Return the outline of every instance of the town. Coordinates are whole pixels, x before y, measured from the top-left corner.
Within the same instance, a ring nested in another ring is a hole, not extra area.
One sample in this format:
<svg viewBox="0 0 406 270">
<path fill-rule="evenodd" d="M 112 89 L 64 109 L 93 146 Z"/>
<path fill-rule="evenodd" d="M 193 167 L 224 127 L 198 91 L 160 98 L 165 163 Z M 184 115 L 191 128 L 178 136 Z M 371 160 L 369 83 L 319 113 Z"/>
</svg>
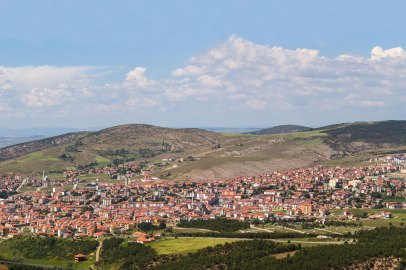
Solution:
<svg viewBox="0 0 406 270">
<path fill-rule="evenodd" d="M 170 182 L 152 177 L 149 170 L 155 166 L 148 164 L 143 168 L 129 164 L 94 169 L 64 172 L 64 179 L 51 179 L 44 174 L 37 177 L 24 179 L 18 174 L 2 179 L 0 209 L 2 226 L 0 230 L 1 236 L 10 238 L 20 234 L 50 235 L 63 238 L 100 237 L 132 233 L 143 241 L 143 234 L 134 230 L 140 223 L 161 224 L 176 224 L 183 220 L 211 219 L 222 218 L 244 221 L 295 220 L 311 217 L 316 222 L 326 223 L 330 220 L 343 221 L 349 220 L 356 221 L 364 218 L 352 214 L 352 209 L 383 209 L 376 215 L 367 218 L 372 219 L 390 219 L 394 217 L 386 209 L 406 209 L 406 202 L 401 201 L 406 195 L 404 174 L 405 154 L 396 154 L 370 160 L 370 166 L 345 168 L 320 165 L 292 170 L 276 171 L 272 174 L 244 175 L 236 178 L 201 181 Z M 35 191 L 20 192 L 26 186 L 35 187 Z M 338 209 L 343 210 L 339 216 L 333 216 L 329 213 Z M 140 182 L 134 178 L 137 172 L 141 172 L 143 178 Z M 49 192 L 43 192 L 40 188 L 48 188 Z M 87 176 L 86 181 L 80 176 Z"/>
</svg>

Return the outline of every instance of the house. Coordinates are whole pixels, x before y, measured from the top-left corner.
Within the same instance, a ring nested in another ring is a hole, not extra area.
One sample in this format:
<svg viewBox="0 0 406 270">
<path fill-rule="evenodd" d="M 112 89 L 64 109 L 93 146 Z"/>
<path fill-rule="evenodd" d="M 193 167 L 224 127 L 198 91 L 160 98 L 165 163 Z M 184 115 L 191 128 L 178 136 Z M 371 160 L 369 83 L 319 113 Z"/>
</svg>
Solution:
<svg viewBox="0 0 406 270">
<path fill-rule="evenodd" d="M 143 244 L 151 242 L 152 241 L 148 239 L 143 237 L 141 237 L 137 239 L 137 243 Z"/>
<path fill-rule="evenodd" d="M 84 261 L 86 260 L 86 256 L 82 254 L 77 254 L 79 255 L 75 255 L 75 262 L 79 262 Z"/>
</svg>

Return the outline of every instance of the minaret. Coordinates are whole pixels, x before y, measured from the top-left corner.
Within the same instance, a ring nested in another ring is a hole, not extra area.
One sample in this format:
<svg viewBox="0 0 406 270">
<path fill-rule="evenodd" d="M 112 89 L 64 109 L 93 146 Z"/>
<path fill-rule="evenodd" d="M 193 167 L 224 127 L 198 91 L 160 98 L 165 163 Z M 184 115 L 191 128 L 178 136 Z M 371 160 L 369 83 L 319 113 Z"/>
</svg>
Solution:
<svg viewBox="0 0 406 270">
<path fill-rule="evenodd" d="M 45 181 L 44 169 L 43 172 L 43 181 Z"/>
</svg>

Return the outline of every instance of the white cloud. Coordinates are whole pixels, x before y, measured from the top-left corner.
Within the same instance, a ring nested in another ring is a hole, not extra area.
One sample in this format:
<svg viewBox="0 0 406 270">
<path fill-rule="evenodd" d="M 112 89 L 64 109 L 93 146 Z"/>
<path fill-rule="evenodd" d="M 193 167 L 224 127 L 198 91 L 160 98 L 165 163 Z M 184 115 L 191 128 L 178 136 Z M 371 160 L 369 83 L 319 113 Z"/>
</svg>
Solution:
<svg viewBox="0 0 406 270">
<path fill-rule="evenodd" d="M 172 75 L 177 77 L 184 76 L 196 76 L 201 75 L 208 71 L 208 67 L 207 66 L 203 66 L 199 67 L 192 65 L 188 65 L 190 66 L 187 66 L 183 69 L 179 69 L 172 71 Z"/>
<path fill-rule="evenodd" d="M 65 90 L 54 90 L 45 88 L 42 92 L 37 88 L 33 88 L 29 93 L 25 94 L 22 97 L 22 101 L 27 104 L 26 105 L 35 107 L 39 107 L 61 105 L 62 102 L 69 99 L 72 99 L 71 94 L 70 92 L 66 92 Z"/>
<path fill-rule="evenodd" d="M 248 100 L 244 106 L 251 109 L 258 110 L 264 109 L 266 105 L 266 102 L 261 100 L 257 100 L 256 99 L 252 100 Z"/>
<path fill-rule="evenodd" d="M 58 83 L 69 82 L 76 80 L 85 80 L 89 82 L 92 78 L 86 73 L 100 69 L 97 67 L 88 66 L 70 67 L 64 67 L 42 66 L 35 67 L 31 66 L 21 67 L 16 67 L 12 68 L 8 67 L 0 66 L 3 73 L 0 77 L 0 84 L 8 84 L 4 82 L 10 81 L 16 89 L 30 89 L 34 87 L 43 88 L 51 88 L 56 86 Z"/>
<path fill-rule="evenodd" d="M 157 81 L 153 80 L 148 80 L 145 76 L 146 68 L 140 67 L 138 67 L 133 70 L 127 73 L 127 75 L 126 79 L 123 84 L 124 87 L 133 89 L 138 88 L 146 89 L 150 91 L 156 91 L 153 87 L 158 85 L 159 83 Z"/>
<path fill-rule="evenodd" d="M 49 66 L 8 68 L 0 65 L 0 95 L 3 100 L 1 110 L 6 111 L 10 108 L 17 108 L 23 113 L 36 110 L 40 111 L 49 106 L 61 114 L 65 113 L 104 114 L 108 112 L 123 113 L 127 110 L 138 111 L 154 111 L 148 108 L 158 106 L 162 110 L 180 108 L 184 110 L 184 106 L 170 106 L 180 103 L 202 112 L 211 112 L 208 105 L 221 105 L 221 111 L 230 108 L 246 108 L 251 111 L 264 109 L 268 107 L 275 111 L 290 110 L 313 112 L 324 110 L 339 112 L 343 111 L 358 110 L 365 113 L 378 107 L 385 107 L 387 111 L 403 101 L 406 86 L 406 54 L 402 47 L 384 50 L 378 46 L 372 49 L 370 58 L 343 54 L 331 59 L 320 55 L 318 50 L 304 48 L 290 49 L 260 45 L 234 35 L 225 41 L 204 53 L 191 57 L 184 66 L 172 71 L 166 79 L 156 80 L 147 77 L 146 67 L 138 67 L 126 73 L 126 77 L 119 81 L 97 85 L 97 79 L 111 72 L 121 73 L 115 67 L 113 71 L 102 67 L 53 67 Z M 120 65 L 119 70 L 126 69 Z"/>
<path fill-rule="evenodd" d="M 390 49 L 386 50 L 384 50 L 379 46 L 377 46 L 373 48 L 371 52 L 371 60 L 380 60 L 383 58 L 394 58 L 399 57 L 403 59 L 406 58 L 406 52 L 400 47 Z"/>
<path fill-rule="evenodd" d="M 221 81 L 221 78 L 224 76 L 219 75 L 215 77 L 213 77 L 209 75 L 203 75 L 201 76 L 196 78 L 197 82 L 203 85 L 211 87 L 220 87 L 223 85 Z"/>
</svg>

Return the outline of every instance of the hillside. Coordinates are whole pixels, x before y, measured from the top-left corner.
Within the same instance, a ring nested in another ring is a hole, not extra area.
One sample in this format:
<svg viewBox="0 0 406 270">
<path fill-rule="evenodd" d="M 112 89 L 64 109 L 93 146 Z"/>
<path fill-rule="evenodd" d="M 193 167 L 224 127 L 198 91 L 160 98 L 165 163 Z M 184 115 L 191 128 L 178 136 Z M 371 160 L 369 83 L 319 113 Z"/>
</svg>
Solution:
<svg viewBox="0 0 406 270">
<path fill-rule="evenodd" d="M 378 122 L 360 122 L 349 124 L 345 124 L 337 125 L 325 128 L 321 128 L 322 132 L 326 132 L 329 136 L 325 138 L 324 143 L 337 150 L 343 150 L 352 153 L 360 151 L 381 148 L 391 148 L 406 145 L 406 121 L 382 121 Z"/>
<path fill-rule="evenodd" d="M 76 139 L 86 136 L 90 132 L 75 132 L 49 138 L 22 143 L 10 146 L 0 149 L 0 160 L 8 159 L 17 157 L 23 155 L 38 151 L 44 149 L 69 142 Z"/>
<path fill-rule="evenodd" d="M 322 163 L 330 165 L 357 165 L 369 163 L 369 158 L 388 153 L 406 151 L 406 140 L 403 136 L 406 131 L 406 121 L 386 121 L 367 123 L 351 123 L 335 125 L 313 130 L 291 133 L 263 135 L 234 134 L 218 133 L 192 128 L 173 129 L 147 125 L 125 125 L 108 128 L 97 132 L 73 133 L 53 138 L 17 145 L 3 149 L 0 152 L 14 157 L 0 161 L 0 173 L 7 174 L 21 173 L 26 174 L 36 174 L 42 170 L 56 172 L 104 166 L 108 164 L 116 165 L 126 163 L 141 165 L 145 162 L 160 164 L 162 159 L 196 157 L 197 161 L 193 159 L 180 164 L 176 167 L 161 168 L 151 173 L 158 178 L 163 174 L 167 175 L 169 180 L 178 181 L 236 177 L 245 174 L 249 175 L 309 166 L 315 163 Z M 18 158 L 16 154 L 26 153 Z"/>
<path fill-rule="evenodd" d="M 245 134 L 254 135 L 261 135 L 274 134 L 291 133 L 308 130 L 311 128 L 303 126 L 295 125 L 281 125 L 279 126 L 272 127 L 270 128 L 264 129 L 257 131 L 245 133 Z"/>
<path fill-rule="evenodd" d="M 179 129 L 165 128 L 148 125 L 133 124 L 113 127 L 96 132 L 78 133 L 72 133 L 61 136 L 13 146 L 2 149 L 0 152 L 6 160 L 0 163 L 0 171 L 8 173 L 12 172 L 31 173 L 43 170 L 50 171 L 72 170 L 97 166 L 104 166 L 108 164 L 119 164 L 127 162 L 153 158 L 164 155 L 177 156 L 183 155 L 184 150 L 209 145 L 215 145 L 227 138 L 218 133 L 195 129 Z M 19 157 L 21 153 L 25 155 Z"/>
<path fill-rule="evenodd" d="M 17 144 L 28 142 L 36 140 L 40 140 L 46 138 L 46 136 L 36 135 L 37 136 L 21 137 L 0 137 L 0 149 L 5 147 Z"/>
</svg>

